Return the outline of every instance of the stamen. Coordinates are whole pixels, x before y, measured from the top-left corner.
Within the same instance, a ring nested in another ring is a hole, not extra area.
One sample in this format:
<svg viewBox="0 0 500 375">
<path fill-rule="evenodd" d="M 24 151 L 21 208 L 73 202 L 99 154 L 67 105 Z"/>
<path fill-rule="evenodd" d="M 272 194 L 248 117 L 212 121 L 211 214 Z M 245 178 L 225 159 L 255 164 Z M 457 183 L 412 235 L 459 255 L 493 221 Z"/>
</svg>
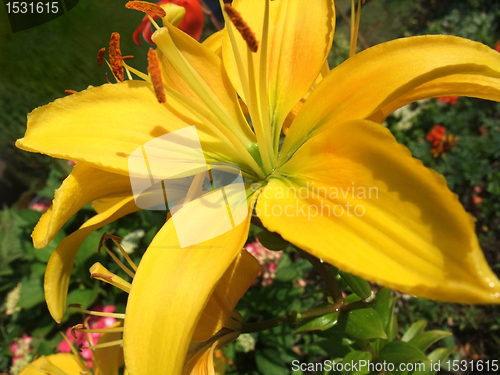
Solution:
<svg viewBox="0 0 500 375">
<path fill-rule="evenodd" d="M 103 246 L 104 250 L 105 249 L 109 256 L 111 256 L 113 260 L 117 263 L 119 267 L 131 277 L 133 278 L 135 275 L 136 274 L 132 271 L 119 260 L 106 246 Z"/>
<path fill-rule="evenodd" d="M 132 285 L 120 277 L 114 274 L 109 271 L 97 261 L 89 270 L 91 274 L 91 278 L 95 278 L 102 281 L 106 282 L 128 293 L 129 293 Z"/>
<path fill-rule="evenodd" d="M 118 319 L 125 319 L 125 314 L 117 313 L 102 312 L 94 311 L 83 309 L 81 308 L 81 304 L 69 304 L 68 307 L 70 308 L 74 308 L 83 313 L 96 316 L 107 317 L 112 317 Z"/>
<path fill-rule="evenodd" d="M 105 72 L 105 77 L 108 84 L 112 84 L 111 83 L 108 78 L 107 72 Z"/>
<path fill-rule="evenodd" d="M 130 257 L 119 243 L 122 239 L 120 237 L 113 235 L 105 233 L 104 233 L 100 240 L 98 250 L 98 254 L 101 255 L 101 249 L 105 240 L 110 239 L 112 240 L 131 267 L 136 271 L 137 271 L 137 267 Z M 109 255 L 109 251 L 106 247 L 106 250 Z M 134 277 L 133 272 L 131 276 L 132 277 Z"/>
<path fill-rule="evenodd" d="M 102 66 L 102 64 L 104 57 L 105 50 L 106 48 L 104 47 L 102 48 L 98 51 L 97 61 L 99 66 Z"/>
<path fill-rule="evenodd" d="M 121 82 L 124 80 L 124 76 L 122 62 L 122 57 L 120 49 L 120 35 L 114 31 L 111 36 L 109 47 L 109 53 L 111 69 L 117 80 Z"/>
<path fill-rule="evenodd" d="M 82 358 L 79 354 L 78 350 L 75 348 L 73 344 L 67 337 L 64 333 L 60 332 L 66 342 L 69 346 L 71 350 L 71 351 L 76 358 L 77 360 L 80 364 L 82 368 L 85 368 L 86 364 Z"/>
<path fill-rule="evenodd" d="M 166 16 L 166 13 L 164 9 L 159 6 L 155 4 L 143 1 L 131 1 L 127 3 L 126 3 L 125 7 L 129 9 L 133 9 L 144 12 L 148 14 L 153 14 L 157 16 L 162 18 Z"/>
<path fill-rule="evenodd" d="M 350 57 L 354 56 L 356 52 L 356 48 L 357 44 L 359 27 L 360 23 L 361 9 L 361 0 L 358 0 L 358 7 L 356 12 L 355 0 L 351 0 L 351 29 L 350 52 Z"/>
<path fill-rule="evenodd" d="M 112 280 L 112 276 L 111 276 L 104 274 L 96 272 L 91 274 L 91 278 L 102 278 L 108 281 L 110 281 Z"/>
<path fill-rule="evenodd" d="M 163 103 L 166 102 L 166 95 L 164 90 L 162 81 L 160 64 L 155 49 L 150 48 L 148 55 L 148 72 L 151 77 L 152 83 L 159 103 Z"/>
<path fill-rule="evenodd" d="M 125 55 L 127 56 L 122 56 L 122 60 L 127 60 L 132 59 L 135 57 L 132 55 Z"/>
<path fill-rule="evenodd" d="M 209 111 L 202 107 L 192 99 L 185 96 L 170 87 L 164 85 L 164 88 L 171 97 L 198 118 L 202 122 L 214 126 L 213 130 L 217 133 L 218 136 L 226 138 L 235 147 L 251 169 L 259 178 L 266 178 L 260 167 L 249 153 L 244 144 L 213 112 Z M 143 80 L 151 83 L 151 77 L 124 63 L 123 64 L 124 66 Z M 247 174 L 251 178 L 252 174 L 245 171 L 245 165 L 240 165 L 243 174 Z M 206 98 L 206 96 L 201 97 Z"/>
<path fill-rule="evenodd" d="M 77 93 L 77 91 L 73 90 L 64 90 L 64 93 L 69 96 L 70 95 Z"/>
<path fill-rule="evenodd" d="M 94 329 L 85 328 L 82 324 L 77 324 L 71 328 L 71 333 L 74 338 L 77 339 L 77 337 L 75 331 L 76 331 L 84 333 L 111 333 L 122 332 L 124 331 L 124 327 L 113 327 Z"/>
<path fill-rule="evenodd" d="M 109 234 L 104 233 L 104 234 L 101 238 L 99 245 L 99 249 L 98 252 L 100 256 L 100 249 L 102 246 L 103 242 L 107 239 L 111 239 L 117 247 L 128 263 L 133 269 L 135 271 L 137 271 L 137 267 L 130 257 L 123 248 L 120 244 L 121 240 L 122 240 L 120 237 Z"/>
<path fill-rule="evenodd" d="M 86 347 L 85 347 L 82 345 L 78 348 L 83 349 L 95 349 L 109 347 L 114 346 L 123 345 L 123 341 L 121 338 L 120 340 L 112 341 L 100 344 L 88 346 Z"/>
<path fill-rule="evenodd" d="M 235 10 L 233 6 L 229 4 L 224 4 L 224 10 L 233 24 L 240 33 L 247 44 L 250 50 L 255 53 L 258 49 L 258 42 L 256 38 L 254 33 L 242 17 L 240 13 Z"/>
</svg>

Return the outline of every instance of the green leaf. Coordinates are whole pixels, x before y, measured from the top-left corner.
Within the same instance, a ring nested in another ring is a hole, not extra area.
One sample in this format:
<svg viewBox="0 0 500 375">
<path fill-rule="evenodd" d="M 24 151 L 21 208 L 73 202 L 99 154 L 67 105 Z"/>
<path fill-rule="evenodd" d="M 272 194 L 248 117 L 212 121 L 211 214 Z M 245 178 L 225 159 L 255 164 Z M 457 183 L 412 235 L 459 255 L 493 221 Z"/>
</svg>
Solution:
<svg viewBox="0 0 500 375">
<path fill-rule="evenodd" d="M 38 274 L 32 273 L 31 275 L 23 277 L 22 282 L 20 296 L 17 306 L 21 308 L 29 309 L 40 303 L 44 301 L 44 292 L 42 284 L 42 276 Z"/>
<path fill-rule="evenodd" d="M 95 282 L 93 289 L 85 289 L 81 287 L 77 289 L 72 290 L 68 295 L 67 304 L 81 304 L 83 309 L 87 309 L 94 303 L 97 298 L 99 290 L 99 284 Z M 76 312 L 76 310 L 72 310 Z"/>
<path fill-rule="evenodd" d="M 342 362 L 345 368 L 346 364 L 352 364 L 348 367 L 350 367 L 351 371 L 347 371 L 343 370 L 341 374 L 350 375 L 365 375 L 370 373 L 368 366 L 368 361 L 371 361 L 372 357 L 371 353 L 360 351 L 352 351 L 343 358 Z M 366 366 L 362 366 L 362 364 L 366 364 Z"/>
<path fill-rule="evenodd" d="M 288 247 L 289 243 L 282 238 L 279 234 L 265 230 L 265 229 L 254 234 L 261 244 L 265 247 L 270 250 L 282 250 Z"/>
<path fill-rule="evenodd" d="M 288 282 L 293 280 L 300 276 L 292 261 L 287 254 L 283 253 L 279 263 L 277 267 L 276 280 L 279 281 Z"/>
<path fill-rule="evenodd" d="M 412 375 L 435 375 L 440 369 L 440 365 L 442 361 L 444 362 L 454 351 L 454 349 L 448 348 L 439 348 L 432 351 L 428 356 L 428 360 L 431 362 L 425 364 L 425 370 L 417 370 L 412 373 Z"/>
<path fill-rule="evenodd" d="M 281 357 L 280 353 L 277 349 L 271 348 L 266 348 L 256 352 L 255 356 L 256 364 L 261 373 L 264 374 L 287 375 L 289 366 L 285 362 Z"/>
<path fill-rule="evenodd" d="M 406 331 L 401 339 L 401 341 L 408 342 L 418 335 L 424 331 L 427 325 L 427 321 L 425 320 L 421 320 L 412 324 L 408 330 Z"/>
<path fill-rule="evenodd" d="M 349 273 L 345 272 L 339 270 L 339 273 L 343 279 L 347 282 L 352 291 L 362 299 L 366 299 L 372 296 L 372 292 L 371 287 L 369 283 L 365 280 L 357 276 L 355 276 Z"/>
<path fill-rule="evenodd" d="M 63 230 L 59 230 L 59 231 L 53 239 L 46 247 L 39 249 L 33 249 L 33 253 L 36 258 L 41 261 L 45 263 L 49 261 L 50 257 L 56 248 L 59 244 L 66 236 L 65 232 Z M 31 247 L 33 247 L 32 244 Z"/>
<path fill-rule="evenodd" d="M 382 320 L 377 312 L 372 308 L 364 308 L 350 311 L 346 314 L 341 314 L 340 318 L 338 323 L 339 327 L 343 328 L 348 335 L 355 339 L 362 340 L 368 340 L 376 338 L 388 338 L 383 328 Z"/>
<path fill-rule="evenodd" d="M 418 348 L 423 351 L 427 350 L 432 344 L 444 338 L 452 335 L 451 332 L 435 330 L 432 331 L 424 332 L 418 335 L 408 342 L 414 345 Z"/>
<path fill-rule="evenodd" d="M 392 291 L 388 288 L 384 288 L 384 289 L 378 292 L 376 296 L 376 300 L 373 309 L 380 315 L 382 322 L 385 333 L 386 332 L 387 336 L 390 341 L 394 340 L 397 336 L 397 322 L 396 318 L 394 314 L 394 310 L 397 299 L 397 297 L 391 298 Z"/>
<path fill-rule="evenodd" d="M 342 332 L 338 331 L 335 331 L 336 337 L 331 334 L 329 340 L 323 340 L 316 342 L 316 345 L 325 351 L 331 358 L 335 358 L 339 356 L 341 357 L 347 355 L 350 351 L 349 346 L 344 344 L 346 343 L 343 340 Z M 329 333 L 335 330 L 330 330 Z"/>
<path fill-rule="evenodd" d="M 76 257 L 75 264 L 78 267 L 83 264 L 90 257 L 98 253 L 98 246 L 101 238 L 105 230 L 100 230 L 92 233 L 86 238 L 82 244 L 79 249 Z"/>
<path fill-rule="evenodd" d="M 337 323 L 338 319 L 339 313 L 330 313 L 317 317 L 309 319 L 304 319 L 306 320 L 300 322 L 298 326 L 295 330 L 295 333 L 299 333 L 316 330 L 324 331 L 333 327 Z"/>
<path fill-rule="evenodd" d="M 0 275 L 9 275 L 13 273 L 12 267 L 9 267 L 9 263 L 23 256 L 23 253 L 20 241 L 18 235 L 18 229 L 14 219 L 13 211 L 9 211 L 8 209 L 5 209 L 0 212 Z"/>
<path fill-rule="evenodd" d="M 378 362 L 382 363 L 385 362 L 394 364 L 394 366 L 397 370 L 399 364 L 404 363 L 404 364 L 415 363 L 419 362 L 430 363 L 430 361 L 421 350 L 414 345 L 410 343 L 399 341 L 392 341 L 383 347 L 379 355 Z"/>
</svg>

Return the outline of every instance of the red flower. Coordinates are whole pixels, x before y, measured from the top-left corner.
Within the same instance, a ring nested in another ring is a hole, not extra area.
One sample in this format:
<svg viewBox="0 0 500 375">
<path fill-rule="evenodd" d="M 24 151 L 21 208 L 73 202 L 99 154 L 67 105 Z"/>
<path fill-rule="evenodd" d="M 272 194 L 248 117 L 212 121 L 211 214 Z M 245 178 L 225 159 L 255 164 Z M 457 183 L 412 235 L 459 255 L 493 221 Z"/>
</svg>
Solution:
<svg viewBox="0 0 500 375">
<path fill-rule="evenodd" d="M 156 3 L 159 5 L 170 3 L 186 8 L 186 13 L 183 19 L 178 26 L 178 28 L 188 34 L 195 39 L 199 40 L 203 31 L 204 21 L 204 15 L 202 7 L 199 0 L 162 0 Z M 154 44 L 151 39 L 153 32 L 152 26 L 148 16 L 145 16 L 140 26 L 135 31 L 133 35 L 133 39 L 136 44 L 140 46 L 139 35 L 142 33 L 144 39 L 150 44 Z M 150 15 L 155 20 L 159 17 L 155 15 Z"/>
<path fill-rule="evenodd" d="M 438 100 L 440 102 L 448 103 L 452 105 L 454 105 L 457 101 L 460 98 L 457 96 L 447 96 L 443 97 L 439 97 Z"/>
<path fill-rule="evenodd" d="M 432 145 L 430 150 L 434 157 L 437 157 L 444 153 L 448 152 L 450 148 L 456 146 L 456 142 L 459 137 L 455 137 L 451 134 L 446 134 L 446 128 L 439 125 L 435 125 L 432 130 L 427 133 L 426 138 Z"/>
</svg>

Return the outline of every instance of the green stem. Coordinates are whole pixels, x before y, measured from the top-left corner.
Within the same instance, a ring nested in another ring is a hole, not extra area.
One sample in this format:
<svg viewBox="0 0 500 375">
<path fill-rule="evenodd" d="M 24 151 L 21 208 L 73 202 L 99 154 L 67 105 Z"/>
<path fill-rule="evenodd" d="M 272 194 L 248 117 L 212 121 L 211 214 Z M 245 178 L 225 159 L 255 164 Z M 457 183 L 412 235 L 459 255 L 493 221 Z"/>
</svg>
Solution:
<svg viewBox="0 0 500 375">
<path fill-rule="evenodd" d="M 300 254 L 310 262 L 317 271 L 324 282 L 326 287 L 334 302 L 334 305 L 342 306 L 344 302 L 344 299 L 342 295 L 342 291 L 337 281 L 331 274 L 328 269 L 328 264 L 321 262 L 319 259 L 303 250 L 297 249 Z"/>
<path fill-rule="evenodd" d="M 286 324 L 294 322 L 296 316 L 292 315 L 288 315 L 288 316 L 276 318 L 269 320 L 261 322 L 253 323 L 243 323 L 242 332 L 240 333 L 251 333 L 258 332 L 269 329 Z"/>
</svg>

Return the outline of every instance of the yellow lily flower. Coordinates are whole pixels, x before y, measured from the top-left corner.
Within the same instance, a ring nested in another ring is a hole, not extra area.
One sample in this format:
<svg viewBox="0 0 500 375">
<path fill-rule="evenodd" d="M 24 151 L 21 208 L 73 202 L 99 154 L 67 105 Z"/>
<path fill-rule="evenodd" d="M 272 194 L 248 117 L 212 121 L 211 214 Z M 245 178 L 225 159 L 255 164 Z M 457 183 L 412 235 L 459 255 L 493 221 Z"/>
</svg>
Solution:
<svg viewBox="0 0 500 375">
<path fill-rule="evenodd" d="M 138 209 L 130 187 L 128 159 L 135 150 L 163 135 L 195 125 L 207 163 L 233 164 L 253 183 L 247 191 L 250 206 L 266 228 L 313 255 L 348 272 L 404 292 L 436 300 L 469 303 L 497 303 L 500 298 L 500 282 L 487 265 L 478 244 L 472 219 L 465 211 L 440 175 L 424 167 L 379 124 L 394 110 L 410 102 L 427 97 L 463 95 L 500 101 L 500 54 L 481 44 L 452 36 L 423 36 L 396 40 L 362 51 L 328 73 L 325 63 L 333 38 L 335 14 L 332 0 L 308 2 L 297 0 L 235 0 L 232 7 L 226 5 L 226 28 L 203 46 L 167 23 L 153 35 L 159 62 L 152 52 L 149 76 L 128 68 L 145 81 L 128 81 L 91 88 L 36 109 L 29 115 L 26 136 L 15 144 L 22 149 L 79 162 L 57 193 L 52 208 L 42 218 L 32 234 L 36 248 L 47 245 L 64 223 L 85 204 L 91 201 L 98 213 L 58 246 L 48 264 L 45 282 L 46 299 L 52 316 L 59 322 L 64 314 L 68 282 L 77 249 L 89 232 Z M 215 286 L 245 243 L 251 219 L 249 214 L 244 221 L 220 236 L 189 247 L 181 247 L 174 223 L 168 220 L 144 255 L 131 287 L 124 333 L 126 363 L 131 374 L 180 373 L 199 317 Z M 175 213 L 198 223 L 205 207 L 195 201 Z M 296 111 L 282 147 L 279 142 L 284 122 Z M 298 111 L 293 109 L 314 84 L 318 83 Z M 215 53 L 216 38 L 222 38 L 222 45 Z M 241 101 L 247 109 L 251 122 L 245 117 Z M 324 78 L 316 82 L 321 71 Z"/>
<path fill-rule="evenodd" d="M 97 348 L 93 350 L 92 361 L 92 371 L 88 366 L 86 361 L 81 357 L 76 349 L 63 334 L 63 336 L 67 341 L 71 348 L 72 353 L 59 353 L 46 356 L 42 356 L 36 359 L 22 370 L 18 375 L 38 375 L 42 374 L 55 375 L 118 375 L 120 367 L 123 362 L 123 349 L 117 346 L 106 346 L 106 344 L 117 339 L 117 335 L 122 335 L 113 332 L 103 333 L 99 339 L 97 344 Z"/>
<path fill-rule="evenodd" d="M 21 375 L 60 374 L 68 375 L 93 374 L 87 366 L 83 360 L 76 355 L 68 353 L 60 353 L 47 356 L 42 356 L 38 358 L 22 370 L 18 375 Z"/>
<path fill-rule="evenodd" d="M 154 311 L 151 315 L 143 314 L 143 319 L 134 320 L 137 310 L 129 307 L 131 301 L 144 295 L 145 291 L 143 284 L 144 280 L 137 281 L 135 271 L 141 270 L 142 274 L 149 273 L 149 269 L 142 266 L 142 262 L 138 269 L 128 257 L 127 260 L 132 269 L 114 258 L 122 269 L 134 279 L 132 285 L 118 276 L 111 273 L 99 263 L 94 264 L 90 269 L 91 277 L 95 278 L 113 285 L 130 294 L 125 314 L 82 311 L 102 316 L 107 316 L 124 319 L 124 324 L 129 328 L 117 327 L 98 329 L 85 329 L 81 324 L 72 328 L 78 331 L 90 333 L 95 332 L 105 332 L 105 335 L 114 335 L 114 341 L 106 340 L 102 347 L 100 339 L 99 345 L 88 347 L 95 350 L 97 354 L 105 350 L 115 350 L 121 348 L 118 346 L 131 341 L 126 337 L 128 332 L 137 328 L 142 331 L 144 336 L 139 340 L 143 343 L 140 348 L 135 348 L 127 357 L 125 364 L 129 373 L 133 373 L 135 367 L 140 365 L 146 359 L 151 366 L 157 359 L 151 356 L 150 350 L 157 345 L 163 345 L 163 334 L 173 335 L 178 333 L 190 338 L 189 350 L 176 363 L 182 367 L 182 374 L 214 374 L 214 352 L 219 348 L 235 340 L 240 334 L 242 330 L 242 316 L 234 309 L 237 303 L 252 284 L 259 273 L 261 268 L 257 260 L 245 250 L 242 250 L 231 264 L 225 271 L 215 287 L 211 285 L 203 285 L 213 289 L 194 329 L 188 333 L 184 332 L 186 327 L 179 325 L 164 325 L 161 319 L 162 311 Z M 153 287 L 157 297 L 168 296 L 168 292 L 176 293 L 176 286 L 168 283 L 158 285 L 148 285 L 148 289 Z M 141 323 L 148 325 L 151 318 L 156 330 L 149 332 L 140 328 Z M 162 363 L 159 367 L 152 369 L 153 373 L 163 373 L 165 368 Z M 167 299 L 162 302 L 162 306 L 168 306 L 171 302 Z M 183 303 L 189 303 L 190 296 L 185 296 Z M 123 255 L 127 254 L 115 241 Z M 189 304 L 183 307 L 189 314 Z M 100 355 L 97 359 L 103 362 L 104 357 Z M 121 332 L 124 332 L 124 339 L 120 340 Z M 104 246 L 109 255 L 113 254 Z M 170 348 L 169 352 L 175 352 L 174 348 Z"/>
</svg>

